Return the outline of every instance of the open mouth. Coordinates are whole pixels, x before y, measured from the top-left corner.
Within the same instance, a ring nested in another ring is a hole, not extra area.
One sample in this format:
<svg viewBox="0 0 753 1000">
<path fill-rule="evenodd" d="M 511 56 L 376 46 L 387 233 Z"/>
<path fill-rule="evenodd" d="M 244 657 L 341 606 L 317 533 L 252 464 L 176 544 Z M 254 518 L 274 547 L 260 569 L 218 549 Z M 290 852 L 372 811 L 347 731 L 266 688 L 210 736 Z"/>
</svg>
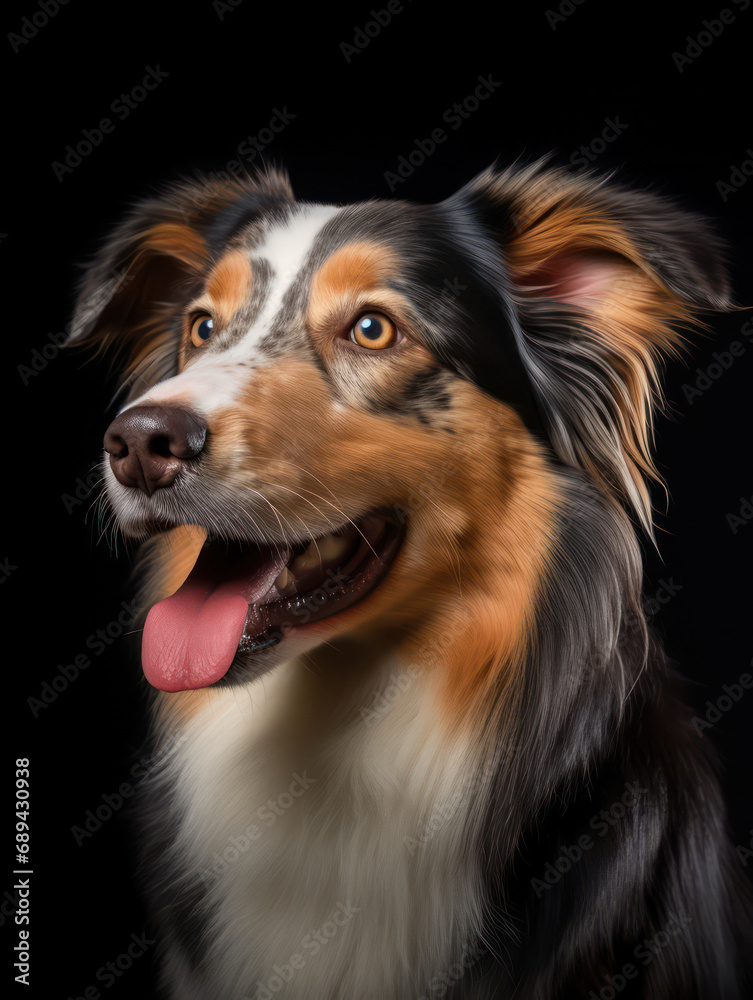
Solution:
<svg viewBox="0 0 753 1000">
<path fill-rule="evenodd" d="M 304 628 L 343 612 L 371 593 L 383 581 L 399 550 L 405 531 L 391 512 L 372 512 L 323 536 L 295 545 L 235 545 L 222 541 L 207 541 L 186 581 L 176 593 L 155 605 L 148 614 L 143 634 L 142 658 L 145 675 L 154 687 L 167 691 L 187 690 L 248 677 L 254 659 L 281 642 L 292 629 Z"/>
</svg>

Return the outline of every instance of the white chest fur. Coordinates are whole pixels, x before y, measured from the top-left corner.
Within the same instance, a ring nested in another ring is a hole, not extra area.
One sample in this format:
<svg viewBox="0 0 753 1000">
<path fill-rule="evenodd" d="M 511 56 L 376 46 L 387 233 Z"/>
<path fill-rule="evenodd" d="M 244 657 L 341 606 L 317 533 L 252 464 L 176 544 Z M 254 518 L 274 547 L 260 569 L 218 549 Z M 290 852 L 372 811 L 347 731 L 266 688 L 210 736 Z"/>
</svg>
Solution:
<svg viewBox="0 0 753 1000">
<path fill-rule="evenodd" d="M 368 998 L 416 998 L 425 994 L 427 982 L 457 961 L 480 922 L 479 879 L 467 825 L 477 764 L 468 740 L 446 741 L 428 682 L 410 670 L 391 669 L 359 703 L 315 717 L 300 688 L 317 680 L 295 660 L 279 667 L 247 689 L 220 691 L 188 725 L 168 770 L 178 779 L 179 803 L 183 813 L 177 850 L 207 885 L 212 915 L 209 925 L 212 941 L 205 984 L 184 977 L 174 962 L 175 997 L 186 1000 L 207 996 L 207 982 L 214 1000 L 267 1000 L 271 997 L 364 1000 Z"/>
</svg>

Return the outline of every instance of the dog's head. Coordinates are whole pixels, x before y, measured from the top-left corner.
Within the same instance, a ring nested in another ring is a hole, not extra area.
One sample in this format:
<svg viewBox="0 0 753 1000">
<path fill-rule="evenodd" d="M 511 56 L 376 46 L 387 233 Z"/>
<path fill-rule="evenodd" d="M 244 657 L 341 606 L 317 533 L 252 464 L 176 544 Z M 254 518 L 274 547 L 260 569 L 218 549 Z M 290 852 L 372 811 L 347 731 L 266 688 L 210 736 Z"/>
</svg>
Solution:
<svg viewBox="0 0 753 1000">
<path fill-rule="evenodd" d="M 296 203 L 287 178 L 276 172 L 243 181 L 185 183 L 136 206 L 86 273 L 74 322 L 74 339 L 120 350 L 126 357 L 127 402 L 105 433 L 106 494 L 121 532 L 137 538 L 165 536 L 161 589 L 169 595 L 196 564 L 176 594 L 156 604 L 145 623 L 144 662 L 148 678 L 160 689 L 175 690 L 248 679 L 280 661 L 346 635 L 415 631 L 437 617 L 509 633 L 494 640 L 497 648 L 519 644 L 525 608 L 546 560 L 546 537 L 557 491 L 546 475 L 555 460 L 587 471 L 611 503 L 627 505 L 647 527 L 651 509 L 644 478 L 653 472 L 648 446 L 660 355 L 674 349 L 697 309 L 726 307 L 727 287 L 714 240 L 703 223 L 653 196 L 539 166 L 500 174 L 489 170 L 440 205 L 377 200 L 343 207 Z M 463 611 L 452 603 L 462 589 Z"/>
</svg>

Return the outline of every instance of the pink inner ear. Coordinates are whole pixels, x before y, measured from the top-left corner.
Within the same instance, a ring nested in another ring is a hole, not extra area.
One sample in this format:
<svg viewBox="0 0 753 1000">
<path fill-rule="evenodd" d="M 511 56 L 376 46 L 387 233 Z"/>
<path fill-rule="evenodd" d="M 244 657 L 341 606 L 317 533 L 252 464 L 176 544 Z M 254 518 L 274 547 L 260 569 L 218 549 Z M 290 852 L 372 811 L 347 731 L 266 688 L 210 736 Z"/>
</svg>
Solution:
<svg viewBox="0 0 753 1000">
<path fill-rule="evenodd" d="M 620 271 L 620 258 L 604 254 L 570 253 L 565 252 L 552 257 L 540 268 L 526 277 L 525 286 L 529 294 L 553 299 L 573 305 L 586 306 L 594 299 L 601 296 Z"/>
</svg>

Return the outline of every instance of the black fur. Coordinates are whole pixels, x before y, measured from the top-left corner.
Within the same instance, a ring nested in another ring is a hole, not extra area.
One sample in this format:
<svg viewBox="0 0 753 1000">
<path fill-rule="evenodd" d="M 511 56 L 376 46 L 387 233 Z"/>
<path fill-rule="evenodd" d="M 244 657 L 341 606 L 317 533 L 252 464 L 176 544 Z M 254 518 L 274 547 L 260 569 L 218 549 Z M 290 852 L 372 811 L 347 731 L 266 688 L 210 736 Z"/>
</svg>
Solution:
<svg viewBox="0 0 753 1000">
<path fill-rule="evenodd" d="M 583 476 L 563 470 L 566 504 L 562 511 L 559 570 L 540 602 L 536 632 L 538 639 L 519 716 L 496 732 L 499 750 L 495 796 L 487 815 L 486 864 L 491 892 L 484 938 L 501 961 L 495 963 L 501 989 L 517 984 L 515 996 L 531 1000 L 608 997 L 616 980 L 620 996 L 657 1000 L 743 1000 L 751 989 L 751 895 L 728 835 L 713 749 L 691 724 L 691 713 L 682 700 L 683 685 L 646 623 L 640 602 L 640 555 L 626 515 L 611 510 Z"/>
</svg>

